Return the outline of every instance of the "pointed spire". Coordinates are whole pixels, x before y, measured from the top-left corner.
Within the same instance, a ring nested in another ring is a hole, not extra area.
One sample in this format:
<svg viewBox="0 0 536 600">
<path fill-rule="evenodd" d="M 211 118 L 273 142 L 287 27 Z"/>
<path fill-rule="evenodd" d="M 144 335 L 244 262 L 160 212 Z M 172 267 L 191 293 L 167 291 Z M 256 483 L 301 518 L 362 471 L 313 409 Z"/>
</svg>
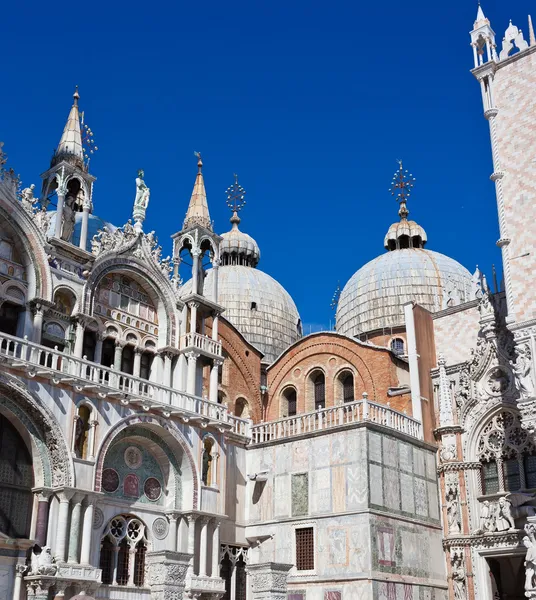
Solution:
<svg viewBox="0 0 536 600">
<path fill-rule="evenodd" d="M 78 91 L 77 85 L 73 97 L 74 100 L 65 126 L 54 157 L 62 157 L 66 155 L 73 156 L 82 161 L 84 156 L 82 144 L 82 140 L 80 124 L 80 118 L 78 105 L 78 101 L 80 97 Z"/>
<path fill-rule="evenodd" d="M 528 15 L 528 19 L 529 37 L 529 46 L 533 46 L 536 45 L 536 40 L 533 27 L 532 20 L 530 15 Z"/>
<path fill-rule="evenodd" d="M 185 219 L 183 225 L 184 229 L 198 225 L 212 231 L 212 226 L 210 218 L 204 180 L 202 171 L 203 163 L 199 152 L 194 153 L 198 160 L 198 171 Z"/>
<path fill-rule="evenodd" d="M 479 1 L 478 6 L 477 15 L 474 26 L 476 29 L 477 25 L 477 24 L 481 24 L 482 22 L 487 21 L 487 18 L 486 18 L 481 5 Z"/>
</svg>

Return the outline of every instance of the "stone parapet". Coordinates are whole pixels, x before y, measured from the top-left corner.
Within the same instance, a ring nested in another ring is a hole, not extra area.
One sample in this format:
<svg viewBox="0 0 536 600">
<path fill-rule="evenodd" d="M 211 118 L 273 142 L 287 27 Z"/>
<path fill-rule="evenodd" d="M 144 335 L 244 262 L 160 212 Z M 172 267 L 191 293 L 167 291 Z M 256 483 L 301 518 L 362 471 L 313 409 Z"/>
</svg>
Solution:
<svg viewBox="0 0 536 600">
<path fill-rule="evenodd" d="M 167 550 L 148 552 L 146 558 L 148 578 L 148 582 L 151 592 L 151 598 L 155 600 L 182 600 L 185 587 L 185 580 L 187 571 L 192 555 L 187 553 L 176 552 Z"/>
</svg>

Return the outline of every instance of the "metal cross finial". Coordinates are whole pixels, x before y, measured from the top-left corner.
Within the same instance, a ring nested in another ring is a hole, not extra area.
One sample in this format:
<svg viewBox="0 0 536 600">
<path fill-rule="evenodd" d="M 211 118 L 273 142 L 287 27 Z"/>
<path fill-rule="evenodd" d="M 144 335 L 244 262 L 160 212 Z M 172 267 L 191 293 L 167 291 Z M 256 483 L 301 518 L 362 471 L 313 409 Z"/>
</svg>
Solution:
<svg viewBox="0 0 536 600">
<path fill-rule="evenodd" d="M 203 161 L 202 163 L 201 153 L 196 151 L 194 151 L 194 155 L 198 158 L 198 162 L 197 164 L 198 168 L 198 172 L 201 173 L 202 171 Z"/>
<path fill-rule="evenodd" d="M 398 159 L 399 167 L 393 178 L 390 190 L 391 194 L 396 197 L 397 200 L 400 204 L 399 214 L 401 218 L 406 218 L 410 212 L 407 209 L 406 204 L 412 189 L 414 187 L 415 179 L 407 169 L 404 172 L 402 160 Z"/>
<path fill-rule="evenodd" d="M 226 189 L 227 201 L 227 205 L 234 213 L 238 213 L 243 207 L 246 203 L 246 200 L 244 199 L 246 192 L 244 188 L 238 183 L 238 175 L 234 173 L 234 183 Z"/>
</svg>

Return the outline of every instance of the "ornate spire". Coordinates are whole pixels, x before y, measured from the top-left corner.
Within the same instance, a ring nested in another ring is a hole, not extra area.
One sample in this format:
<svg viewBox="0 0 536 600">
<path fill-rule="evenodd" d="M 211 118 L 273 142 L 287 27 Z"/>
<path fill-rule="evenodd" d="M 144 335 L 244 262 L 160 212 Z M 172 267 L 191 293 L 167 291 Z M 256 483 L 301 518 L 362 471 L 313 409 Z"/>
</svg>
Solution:
<svg viewBox="0 0 536 600">
<path fill-rule="evenodd" d="M 529 46 L 533 46 L 536 45 L 536 38 L 534 32 L 531 16 L 529 15 L 528 14 L 528 18 L 529 38 Z"/>
<path fill-rule="evenodd" d="M 65 126 L 59 143 L 53 158 L 53 165 L 63 159 L 69 160 L 70 158 L 83 165 L 84 155 L 81 132 L 80 121 L 80 117 L 78 103 L 80 97 L 78 91 L 77 85 L 73 97 L 74 100 Z"/>
<path fill-rule="evenodd" d="M 475 29 L 480 25 L 484 23 L 489 23 L 488 19 L 485 16 L 481 5 L 478 1 L 478 6 L 477 15 L 476 19 L 474 23 L 474 27 Z"/>
<path fill-rule="evenodd" d="M 203 175 L 202 171 L 203 163 L 199 152 L 193 153 L 198 159 L 198 171 L 188 208 L 184 222 L 183 227 L 185 229 L 198 225 L 212 231 L 212 224 L 210 219 Z"/>
<path fill-rule="evenodd" d="M 408 170 L 403 171 L 403 165 L 402 160 L 398 160 L 399 168 L 395 173 L 390 190 L 391 194 L 396 197 L 397 200 L 400 204 L 399 215 L 402 220 L 407 220 L 410 211 L 407 208 L 407 199 L 409 198 L 411 190 L 414 186 L 415 179 L 410 172 L 408 175 Z"/>
<path fill-rule="evenodd" d="M 234 212 L 230 220 L 233 225 L 233 229 L 237 229 L 240 222 L 238 212 L 245 206 L 246 202 L 244 198 L 246 193 L 245 189 L 238 183 L 238 175 L 234 173 L 234 183 L 228 187 L 226 191 L 228 207 Z"/>
</svg>

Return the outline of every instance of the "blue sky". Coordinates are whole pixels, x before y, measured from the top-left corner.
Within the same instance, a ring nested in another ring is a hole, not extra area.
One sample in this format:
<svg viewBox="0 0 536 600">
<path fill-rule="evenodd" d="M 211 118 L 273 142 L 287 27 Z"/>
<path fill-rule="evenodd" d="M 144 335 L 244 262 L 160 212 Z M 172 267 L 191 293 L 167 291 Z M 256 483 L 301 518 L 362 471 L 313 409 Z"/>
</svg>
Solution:
<svg viewBox="0 0 536 600">
<path fill-rule="evenodd" d="M 410 215 L 428 231 L 429 248 L 453 256 L 472 272 L 477 264 L 490 274 L 492 262 L 499 265 L 498 230 L 487 121 L 483 118 L 479 87 L 470 73 L 472 58 L 469 35 L 478 8 L 475 0 L 453 0 L 449 3 L 305 1 L 101 2 L 88 3 L 19 2 L 6 5 L 1 26 L 4 61 L 0 119 L 0 135 L 12 165 L 21 175 L 25 185 L 38 182 L 60 137 L 71 103 L 74 84 L 80 85 L 81 105 L 99 147 L 90 169 L 97 178 L 94 195 L 95 213 L 119 226 L 129 218 L 134 197 L 136 169 L 143 168 L 152 193 L 145 229 L 156 229 L 166 255 L 171 250 L 170 235 L 180 229 L 195 177 L 195 150 L 202 151 L 210 212 L 219 233 L 230 229 L 224 193 L 236 171 L 248 195 L 240 227 L 258 240 L 262 254 L 259 267 L 280 281 L 295 299 L 306 327 L 328 326 L 334 315 L 329 305 L 338 281 L 343 285 L 360 266 L 383 252 L 383 236 L 397 216 L 397 204 L 387 191 L 399 157 L 418 180 L 409 205 Z M 527 34 L 528 1 L 485 1 L 483 6 L 500 43 L 509 18 Z"/>
</svg>

